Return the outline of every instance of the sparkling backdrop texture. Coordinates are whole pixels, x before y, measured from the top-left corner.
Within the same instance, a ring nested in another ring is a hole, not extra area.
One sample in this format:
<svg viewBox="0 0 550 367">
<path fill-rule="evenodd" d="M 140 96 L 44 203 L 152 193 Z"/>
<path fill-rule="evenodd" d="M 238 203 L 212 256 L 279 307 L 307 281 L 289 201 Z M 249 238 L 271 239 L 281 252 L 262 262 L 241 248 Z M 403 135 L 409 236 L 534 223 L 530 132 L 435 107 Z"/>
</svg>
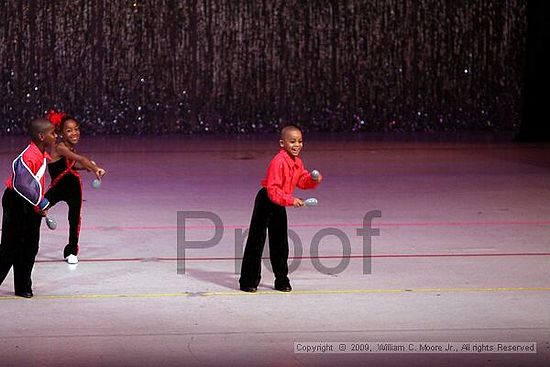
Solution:
<svg viewBox="0 0 550 367">
<path fill-rule="evenodd" d="M 0 134 L 20 134 L 26 121 L 54 107 L 68 112 L 80 120 L 87 132 L 95 134 L 230 133 L 271 132 L 287 122 L 297 123 L 307 131 L 428 131 L 515 130 L 520 122 L 527 22 L 525 0 L 481 0 L 459 1 L 427 0 L 338 0 L 322 1 L 282 0 L 113 0 L 3 0 L 0 9 L 0 88 Z"/>
</svg>

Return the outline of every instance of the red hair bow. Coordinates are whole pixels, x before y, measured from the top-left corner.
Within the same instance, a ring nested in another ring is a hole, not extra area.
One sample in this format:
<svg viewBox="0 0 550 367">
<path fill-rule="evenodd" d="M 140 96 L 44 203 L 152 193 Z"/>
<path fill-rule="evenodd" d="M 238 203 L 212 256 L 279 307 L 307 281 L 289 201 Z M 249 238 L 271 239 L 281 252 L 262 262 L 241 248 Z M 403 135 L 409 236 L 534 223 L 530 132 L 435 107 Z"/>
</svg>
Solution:
<svg viewBox="0 0 550 367">
<path fill-rule="evenodd" d="M 57 112 L 54 110 L 50 110 L 47 115 L 48 120 L 58 129 L 60 126 L 62 120 L 66 115 L 66 113 L 62 112 Z"/>
</svg>

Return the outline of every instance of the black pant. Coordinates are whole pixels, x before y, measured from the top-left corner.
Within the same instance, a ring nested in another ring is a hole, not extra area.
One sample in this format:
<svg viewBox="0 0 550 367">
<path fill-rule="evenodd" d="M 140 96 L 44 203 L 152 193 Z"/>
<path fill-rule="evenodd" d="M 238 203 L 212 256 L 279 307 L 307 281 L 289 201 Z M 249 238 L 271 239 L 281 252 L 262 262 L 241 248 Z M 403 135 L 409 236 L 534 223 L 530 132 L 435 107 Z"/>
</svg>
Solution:
<svg viewBox="0 0 550 367">
<path fill-rule="evenodd" d="M 269 240 L 270 260 L 275 277 L 275 283 L 282 286 L 289 284 L 287 263 L 289 250 L 288 242 L 287 223 L 287 217 L 285 207 L 275 204 L 269 199 L 266 188 L 262 188 L 257 194 L 244 253 L 241 271 L 240 282 L 241 287 L 257 287 L 260 281 L 261 275 L 261 258 L 266 238 L 266 229 L 268 232 Z"/>
<path fill-rule="evenodd" d="M 52 207 L 61 201 L 65 201 L 68 206 L 69 236 L 69 242 L 64 251 L 64 257 L 78 254 L 78 247 L 81 218 L 82 196 L 82 187 L 79 177 L 69 173 L 64 176 L 53 186 L 46 192 L 45 197 L 50 201 L 50 207 Z"/>
<path fill-rule="evenodd" d="M 35 212 L 32 205 L 13 190 L 7 188 L 4 192 L 2 199 L 3 212 L 1 240 L 0 247 L 0 284 L 3 282 L 13 265 L 14 275 L 14 287 L 16 293 L 32 291 L 32 286 L 31 275 L 37 253 L 39 246 L 40 226 L 42 217 Z"/>
</svg>

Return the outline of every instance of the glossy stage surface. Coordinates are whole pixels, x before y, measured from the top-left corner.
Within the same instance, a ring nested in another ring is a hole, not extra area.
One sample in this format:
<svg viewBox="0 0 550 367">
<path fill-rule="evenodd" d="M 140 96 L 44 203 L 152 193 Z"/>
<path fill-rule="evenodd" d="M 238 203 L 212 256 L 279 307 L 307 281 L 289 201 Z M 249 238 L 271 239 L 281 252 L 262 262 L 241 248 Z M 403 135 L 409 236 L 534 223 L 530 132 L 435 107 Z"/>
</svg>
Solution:
<svg viewBox="0 0 550 367">
<path fill-rule="evenodd" d="M 67 239 L 66 205 L 61 203 L 49 211 L 59 224 L 55 232 L 42 225 L 40 248 L 33 274 L 34 299 L 14 297 L 12 272 L 0 287 L 0 353 L 2 366 L 336 366 L 550 366 L 550 145 L 512 143 L 510 137 L 480 136 L 432 136 L 306 135 L 302 158 L 307 168 L 320 170 L 325 179 L 315 191 L 295 191 L 298 197 L 319 199 L 317 207 L 287 208 L 291 242 L 290 260 L 292 293 L 275 292 L 267 254 L 257 294 L 238 291 L 238 270 L 255 197 L 269 161 L 279 148 L 276 135 L 227 137 L 83 137 L 77 149 L 108 170 L 99 190 L 91 188 L 92 174 L 82 173 L 84 194 L 79 263 L 71 266 L 61 258 Z M 7 178 L 12 159 L 25 147 L 26 139 L 1 139 L 0 172 Z M 489 353 L 499 342 L 536 344 L 536 353 Z M 473 349 L 426 353 L 426 345 L 445 346 L 448 342 Z M 301 353 L 305 345 L 318 346 L 316 353 Z M 398 343 L 416 348 L 412 351 L 399 350 Z M 346 345 L 347 353 L 336 353 L 341 343 Z"/>
</svg>

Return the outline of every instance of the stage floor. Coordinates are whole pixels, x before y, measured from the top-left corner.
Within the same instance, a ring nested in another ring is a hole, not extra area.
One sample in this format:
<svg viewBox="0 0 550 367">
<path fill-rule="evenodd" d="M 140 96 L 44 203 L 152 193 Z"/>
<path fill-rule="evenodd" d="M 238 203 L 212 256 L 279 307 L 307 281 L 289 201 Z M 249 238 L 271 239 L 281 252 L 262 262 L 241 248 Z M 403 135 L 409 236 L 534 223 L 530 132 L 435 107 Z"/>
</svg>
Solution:
<svg viewBox="0 0 550 367">
<path fill-rule="evenodd" d="M 60 257 L 67 240 L 66 206 L 61 203 L 49 211 L 59 224 L 55 232 L 42 225 L 40 248 L 33 274 L 34 299 L 14 298 L 11 272 L 0 288 L 0 306 L 3 315 L 0 330 L 1 366 L 243 366 L 426 366 L 550 366 L 550 144 L 520 144 L 485 136 L 407 139 L 358 135 L 306 135 L 302 158 L 308 169 L 320 169 L 325 181 L 314 191 L 297 191 L 299 197 L 318 197 L 318 207 L 287 209 L 291 234 L 292 293 L 284 294 L 273 290 L 273 276 L 265 263 L 261 285 L 256 295 L 238 291 L 238 270 L 254 199 L 269 160 L 279 150 L 276 135 L 227 137 L 84 137 L 78 149 L 108 170 L 100 189 L 90 188 L 91 174 L 83 173 L 84 199 L 79 264 L 70 266 Z M 419 348 L 428 343 L 439 345 L 449 342 L 487 348 L 498 343 L 535 342 L 537 353 L 442 352 L 430 353 L 391 351 L 384 353 L 296 353 L 305 344 L 365 349 L 370 346 L 371 352 L 382 344 L 410 343 Z M 26 139 L 1 137 L 0 175 L 7 178 L 12 160 L 25 146 Z M 190 218 L 179 224 L 179 241 L 177 213 Z"/>
</svg>

